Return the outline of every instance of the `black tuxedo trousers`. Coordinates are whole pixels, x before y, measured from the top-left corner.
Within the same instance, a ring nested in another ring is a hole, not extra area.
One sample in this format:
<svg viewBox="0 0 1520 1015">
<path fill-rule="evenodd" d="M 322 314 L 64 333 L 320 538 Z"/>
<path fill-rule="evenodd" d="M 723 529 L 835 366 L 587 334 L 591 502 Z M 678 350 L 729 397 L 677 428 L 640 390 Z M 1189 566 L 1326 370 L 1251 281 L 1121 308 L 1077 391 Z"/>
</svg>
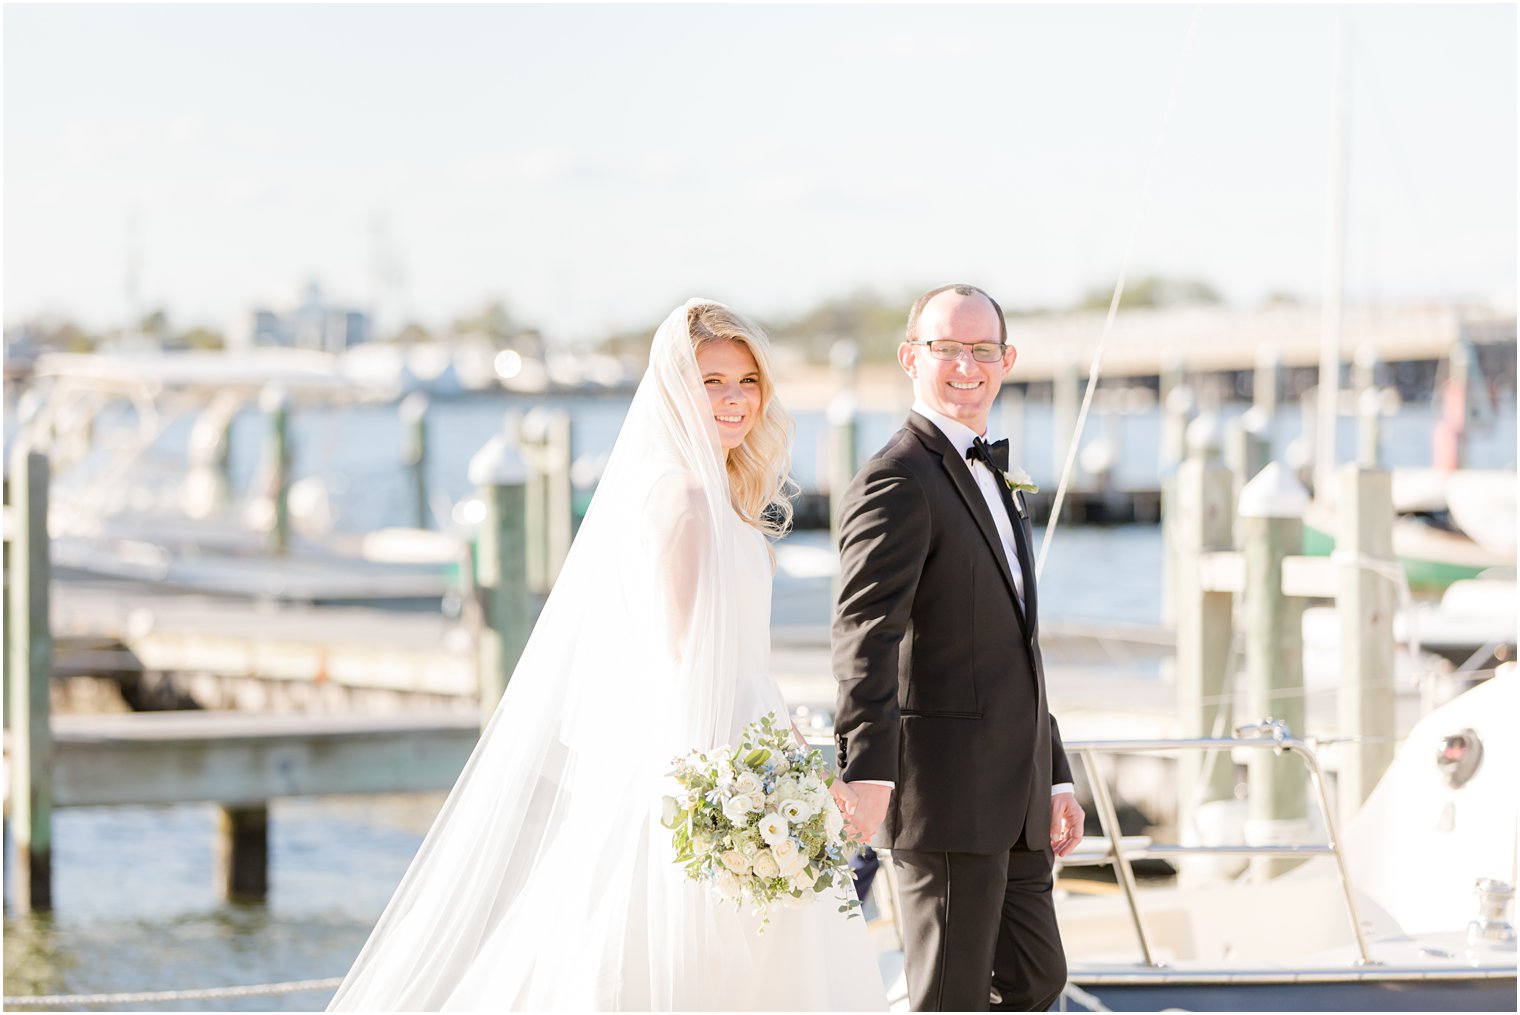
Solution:
<svg viewBox="0 0 1520 1015">
<path fill-rule="evenodd" d="M 846 782 L 881 779 L 896 784 L 886 818 L 874 844 L 893 850 L 908 928 L 908 985 L 915 1009 L 974 1010 L 986 1008 L 995 988 L 1007 1005 L 1010 984 L 1034 983 L 1019 1003 L 1038 1006 L 1051 979 L 1065 976 L 1048 883 L 1051 783 L 1072 780 L 1056 723 L 1048 711 L 1038 639 L 1038 601 L 1028 520 L 1014 518 L 1027 602 L 1021 609 L 1010 567 L 991 514 L 967 462 L 935 425 L 915 413 L 858 474 L 844 497 L 839 520 L 841 583 L 833 630 L 833 669 L 840 686 L 835 728 L 839 771 Z M 944 900 L 980 898 L 946 917 Z M 1041 946 L 1026 949 L 1014 940 L 1039 934 Z"/>
</svg>

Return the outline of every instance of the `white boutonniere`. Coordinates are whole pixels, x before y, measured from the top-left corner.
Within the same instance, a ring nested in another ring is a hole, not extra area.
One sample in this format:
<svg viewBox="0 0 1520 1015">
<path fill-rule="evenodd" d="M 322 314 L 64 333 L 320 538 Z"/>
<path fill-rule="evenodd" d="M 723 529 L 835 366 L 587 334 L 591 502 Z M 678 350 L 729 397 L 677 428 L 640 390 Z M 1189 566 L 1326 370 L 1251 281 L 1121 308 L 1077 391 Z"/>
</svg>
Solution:
<svg viewBox="0 0 1520 1015">
<path fill-rule="evenodd" d="M 1037 493 L 1039 489 L 1027 472 L 1022 469 L 1012 469 L 1003 473 L 1003 478 L 1010 492 L 1016 509 L 1021 518 L 1027 517 L 1023 500 L 1018 493 Z"/>
<path fill-rule="evenodd" d="M 1003 473 L 1003 478 L 1010 491 L 1030 493 L 1039 493 L 1039 488 L 1024 469 L 1012 469 Z"/>
</svg>

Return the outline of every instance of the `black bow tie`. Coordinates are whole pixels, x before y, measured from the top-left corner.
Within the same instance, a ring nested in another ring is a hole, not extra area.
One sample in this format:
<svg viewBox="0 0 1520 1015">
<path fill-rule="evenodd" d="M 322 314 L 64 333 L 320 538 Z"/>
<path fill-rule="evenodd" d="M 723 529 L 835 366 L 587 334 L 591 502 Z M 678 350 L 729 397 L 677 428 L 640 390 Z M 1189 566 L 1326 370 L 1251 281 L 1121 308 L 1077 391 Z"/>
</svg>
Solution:
<svg viewBox="0 0 1520 1015">
<path fill-rule="evenodd" d="M 994 442 L 989 442 L 977 436 L 965 455 L 968 460 L 980 460 L 1000 475 L 1007 472 L 1009 468 L 1009 441 L 1005 439 Z"/>
</svg>

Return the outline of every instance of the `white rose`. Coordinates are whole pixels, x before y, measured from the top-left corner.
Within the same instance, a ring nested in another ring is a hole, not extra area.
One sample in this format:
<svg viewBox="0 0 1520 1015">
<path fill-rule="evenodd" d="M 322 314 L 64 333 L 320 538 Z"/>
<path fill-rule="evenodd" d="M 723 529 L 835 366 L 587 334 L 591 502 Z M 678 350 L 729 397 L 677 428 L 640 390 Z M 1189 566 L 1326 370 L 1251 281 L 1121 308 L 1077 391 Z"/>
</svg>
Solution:
<svg viewBox="0 0 1520 1015">
<path fill-rule="evenodd" d="M 799 799 L 789 799 L 783 801 L 779 807 L 779 813 L 793 825 L 804 823 L 816 813 L 816 808 L 809 802 Z"/>
<path fill-rule="evenodd" d="M 808 857 L 803 854 L 792 840 L 789 839 L 772 847 L 772 853 L 776 858 L 781 875 L 788 877 L 794 876 L 808 865 Z"/>
<path fill-rule="evenodd" d="M 771 850 L 763 850 L 754 862 L 754 873 L 761 878 L 773 878 L 779 876 L 780 868 Z"/>
<path fill-rule="evenodd" d="M 775 793 L 780 800 L 802 799 L 808 796 L 796 780 L 791 778 L 785 778 L 778 780 Z"/>
<path fill-rule="evenodd" d="M 727 819 L 736 824 L 743 824 L 747 819 L 749 814 L 759 809 L 754 798 L 744 794 L 738 794 L 724 801 L 722 807 L 723 814 Z"/>
<path fill-rule="evenodd" d="M 721 861 L 727 869 L 737 875 L 743 875 L 749 873 L 751 865 L 748 859 L 740 852 L 736 850 L 729 850 L 721 855 Z"/>
<path fill-rule="evenodd" d="M 709 852 L 712 848 L 714 843 L 712 839 L 708 834 L 699 832 L 692 837 L 692 844 L 695 851 L 700 854 Z"/>
<path fill-rule="evenodd" d="M 725 870 L 719 872 L 715 880 L 714 886 L 719 896 L 726 900 L 735 900 L 739 898 L 742 892 L 742 885 L 738 878 L 731 872 Z"/>
<path fill-rule="evenodd" d="M 786 819 L 779 814 L 771 813 L 762 817 L 757 827 L 761 838 L 769 845 L 774 846 L 783 841 L 789 841 L 789 826 Z"/>
<path fill-rule="evenodd" d="M 750 795 L 758 795 L 762 793 L 763 787 L 760 777 L 751 771 L 744 771 L 735 778 L 734 783 L 735 793 Z"/>
<path fill-rule="evenodd" d="M 812 893 L 813 886 L 817 879 L 805 867 L 789 875 L 791 887 L 795 890 L 802 891 L 805 896 Z"/>
</svg>

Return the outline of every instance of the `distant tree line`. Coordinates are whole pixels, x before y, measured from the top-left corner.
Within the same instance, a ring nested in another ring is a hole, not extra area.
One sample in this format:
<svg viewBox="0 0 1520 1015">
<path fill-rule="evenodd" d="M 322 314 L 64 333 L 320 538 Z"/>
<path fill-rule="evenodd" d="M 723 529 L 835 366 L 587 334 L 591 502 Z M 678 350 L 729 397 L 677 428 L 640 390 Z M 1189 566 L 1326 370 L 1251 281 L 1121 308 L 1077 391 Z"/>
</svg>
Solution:
<svg viewBox="0 0 1520 1015">
<path fill-rule="evenodd" d="M 800 349 L 811 362 L 827 362 L 830 348 L 840 339 L 854 340 L 864 361 L 886 361 L 895 357 L 909 306 L 921 290 L 883 294 L 869 288 L 829 298 L 792 317 L 755 315 L 778 344 Z M 516 316 L 504 301 L 497 299 L 454 319 L 437 331 L 412 319 L 378 340 L 406 345 L 427 343 L 454 336 L 482 336 L 499 348 L 511 347 L 531 358 L 543 355 L 545 340 L 540 330 Z M 1221 304 L 1221 296 L 1209 283 L 1195 279 L 1148 276 L 1129 282 L 1120 302 L 1121 308 Z M 25 322 L 21 329 L 37 345 L 65 351 L 86 352 L 95 350 L 103 341 L 123 335 L 129 328 L 90 333 L 69 320 L 52 318 Z M 173 328 L 165 310 L 155 309 L 138 321 L 138 333 L 157 340 L 165 348 L 212 350 L 226 348 L 226 335 L 219 330 L 201 325 L 183 329 Z M 651 322 L 644 326 L 619 330 L 592 344 L 597 351 L 639 359 L 647 354 L 649 340 L 659 322 Z M 1107 311 L 1112 290 L 1105 286 L 1089 289 L 1074 305 L 1051 307 L 1003 307 L 1010 318 L 1071 311 Z M 1275 294 L 1266 301 L 1271 304 L 1298 302 L 1291 295 Z"/>
</svg>

